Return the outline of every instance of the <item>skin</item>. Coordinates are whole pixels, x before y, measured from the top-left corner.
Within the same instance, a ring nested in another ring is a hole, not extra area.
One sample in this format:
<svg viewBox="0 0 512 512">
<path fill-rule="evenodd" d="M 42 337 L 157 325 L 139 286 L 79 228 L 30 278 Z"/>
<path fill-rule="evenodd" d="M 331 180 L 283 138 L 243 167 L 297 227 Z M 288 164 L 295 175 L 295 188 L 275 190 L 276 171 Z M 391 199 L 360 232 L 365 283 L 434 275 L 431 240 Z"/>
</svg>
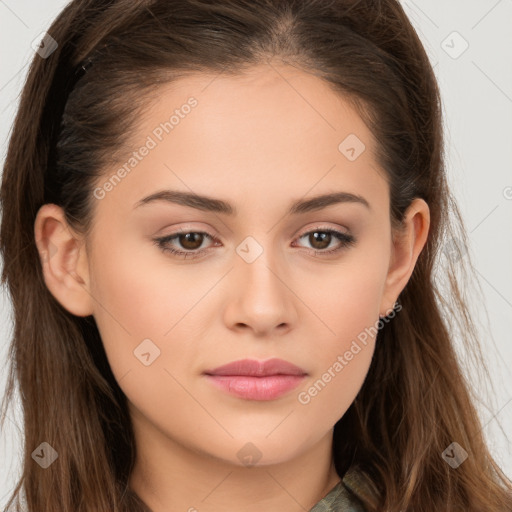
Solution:
<svg viewBox="0 0 512 512">
<path fill-rule="evenodd" d="M 429 209 L 424 201 L 416 198 L 407 213 L 403 236 L 392 238 L 388 186 L 374 158 L 375 139 L 356 112 L 320 79 L 290 66 L 266 63 L 239 77 L 193 75 L 164 86 L 138 123 L 132 149 L 139 148 L 154 129 L 193 95 L 199 103 L 118 185 L 95 204 L 95 224 L 90 238 L 83 239 L 69 228 L 59 207 L 46 204 L 39 210 L 34 228 L 48 289 L 67 310 L 78 316 L 94 315 L 114 375 L 128 399 L 136 437 L 138 460 L 131 479 L 132 486 L 154 511 L 180 510 L 309 511 L 339 480 L 331 458 L 333 428 L 355 398 L 368 372 L 376 338 L 370 335 L 365 346 L 306 404 L 300 403 L 297 393 L 308 390 L 350 347 L 359 334 L 377 323 L 380 316 L 389 312 L 410 277 L 428 235 Z M 238 398 L 212 387 L 201 372 L 241 358 L 266 359 L 277 356 L 295 364 L 309 373 L 301 386 L 278 399 L 262 402 Z M 197 193 L 229 201 L 239 212 L 234 217 L 161 201 L 134 208 L 138 200 L 163 188 Z M 342 190 L 364 196 L 371 209 L 357 203 L 338 203 L 310 213 L 286 215 L 291 201 Z M 217 238 L 186 245 L 175 239 L 170 245 L 177 249 L 204 248 L 208 251 L 196 259 L 183 259 L 164 252 L 151 241 L 156 237 L 176 233 L 179 228 L 186 232 L 205 232 Z M 328 257 L 319 253 L 341 245 L 335 237 L 325 245 L 306 234 L 325 227 L 352 234 L 357 242 Z M 148 337 L 162 353 L 147 367 L 134 356 L 134 349 Z M 350 134 L 356 134 L 367 148 L 352 162 L 337 147 Z M 250 235 L 264 252 L 249 264 L 235 249 Z M 246 449 L 261 456 L 251 467 L 237 453 L 248 443 Z M 124 161 L 105 170 L 100 186 Z"/>
</svg>

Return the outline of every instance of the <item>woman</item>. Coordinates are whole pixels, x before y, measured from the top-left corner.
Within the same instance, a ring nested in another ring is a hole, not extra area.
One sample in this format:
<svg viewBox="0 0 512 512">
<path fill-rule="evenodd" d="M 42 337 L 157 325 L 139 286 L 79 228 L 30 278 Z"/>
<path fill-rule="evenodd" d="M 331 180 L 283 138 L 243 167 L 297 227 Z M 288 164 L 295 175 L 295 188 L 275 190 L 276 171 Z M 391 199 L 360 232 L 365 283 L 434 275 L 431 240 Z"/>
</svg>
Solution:
<svg viewBox="0 0 512 512">
<path fill-rule="evenodd" d="M 445 182 L 439 91 L 425 51 L 398 2 L 310 1 L 82 1 L 71 1 L 43 38 L 25 85 L 3 172 L 1 246 L 15 317 L 8 399 L 18 380 L 25 414 L 26 445 L 23 475 L 8 506 L 20 497 L 28 511 L 301 511 L 460 511 L 511 511 L 511 484 L 490 456 L 452 342 L 446 311 L 461 318 L 469 340 L 479 345 L 455 280 L 450 280 L 452 307 L 440 305 L 435 276 L 444 230 L 451 230 L 448 206 L 458 213 Z"/>
</svg>

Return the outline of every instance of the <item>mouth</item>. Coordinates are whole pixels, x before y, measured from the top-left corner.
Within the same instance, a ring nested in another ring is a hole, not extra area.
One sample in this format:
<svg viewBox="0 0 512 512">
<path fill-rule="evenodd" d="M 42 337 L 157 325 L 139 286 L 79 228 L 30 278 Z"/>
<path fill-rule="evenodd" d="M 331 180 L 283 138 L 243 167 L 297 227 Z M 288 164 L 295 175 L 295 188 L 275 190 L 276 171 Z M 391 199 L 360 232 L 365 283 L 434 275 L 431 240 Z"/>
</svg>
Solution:
<svg viewBox="0 0 512 512">
<path fill-rule="evenodd" d="M 211 370 L 203 372 L 209 381 L 217 388 L 243 399 L 263 401 L 276 399 L 284 395 L 299 385 L 307 375 L 306 371 L 299 367 L 281 359 L 274 358 L 263 362 L 248 359 L 236 361 Z"/>
</svg>

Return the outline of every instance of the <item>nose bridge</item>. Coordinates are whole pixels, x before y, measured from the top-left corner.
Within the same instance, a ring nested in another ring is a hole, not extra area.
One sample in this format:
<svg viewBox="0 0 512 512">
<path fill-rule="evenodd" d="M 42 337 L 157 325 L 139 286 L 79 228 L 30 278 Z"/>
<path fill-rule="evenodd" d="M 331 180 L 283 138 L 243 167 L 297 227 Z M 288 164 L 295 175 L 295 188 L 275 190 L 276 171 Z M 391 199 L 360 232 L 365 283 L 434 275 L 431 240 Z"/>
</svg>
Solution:
<svg viewBox="0 0 512 512">
<path fill-rule="evenodd" d="M 294 321 L 293 294 L 286 283 L 287 279 L 279 252 L 272 246 L 274 237 L 265 235 L 247 236 L 236 248 L 237 256 L 234 274 L 237 298 L 234 303 L 238 305 L 234 319 L 236 323 L 245 323 L 259 331 L 267 330 L 285 323 L 289 324 Z"/>
<path fill-rule="evenodd" d="M 271 236 L 258 235 L 258 239 L 252 236 L 247 237 L 237 246 L 236 251 L 239 257 L 236 266 L 237 275 L 240 277 L 241 284 L 245 283 L 248 288 L 244 293 L 251 292 L 262 293 L 266 295 L 270 294 L 274 296 L 281 294 L 280 288 L 284 285 L 277 275 L 282 272 L 282 265 L 279 265 L 280 258 L 272 244 L 273 240 Z"/>
</svg>

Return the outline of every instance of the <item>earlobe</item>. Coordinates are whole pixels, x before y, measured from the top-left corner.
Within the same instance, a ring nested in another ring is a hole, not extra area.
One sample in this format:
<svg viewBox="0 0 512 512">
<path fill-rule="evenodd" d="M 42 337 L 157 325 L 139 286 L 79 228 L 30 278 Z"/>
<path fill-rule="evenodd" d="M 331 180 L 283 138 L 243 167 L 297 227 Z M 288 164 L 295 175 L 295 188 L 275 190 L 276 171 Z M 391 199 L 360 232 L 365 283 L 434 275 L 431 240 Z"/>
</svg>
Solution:
<svg viewBox="0 0 512 512">
<path fill-rule="evenodd" d="M 92 298 L 89 291 L 89 280 L 87 258 L 84 242 L 73 233 L 66 220 L 62 208 L 54 204 L 44 204 L 38 211 L 34 225 L 35 240 L 40 256 L 45 283 L 49 290 L 55 298 L 63 307 L 76 316 L 87 316 L 93 314 L 93 307 Z"/>
<path fill-rule="evenodd" d="M 397 235 L 392 244 L 392 254 L 380 307 L 380 314 L 384 316 L 389 313 L 403 289 L 404 289 L 412 274 L 418 258 L 427 240 L 430 224 L 430 211 L 426 202 L 422 199 L 416 198 L 409 207 L 406 213 L 402 232 Z"/>
</svg>

